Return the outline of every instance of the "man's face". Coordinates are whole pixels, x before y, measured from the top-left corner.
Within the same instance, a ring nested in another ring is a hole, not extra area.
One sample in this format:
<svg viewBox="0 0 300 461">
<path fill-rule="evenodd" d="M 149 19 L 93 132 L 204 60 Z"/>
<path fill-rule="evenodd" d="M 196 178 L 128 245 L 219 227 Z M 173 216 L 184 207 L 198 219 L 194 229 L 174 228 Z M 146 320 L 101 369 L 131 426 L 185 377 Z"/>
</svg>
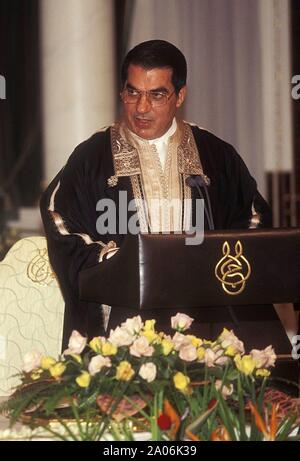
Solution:
<svg viewBox="0 0 300 461">
<path fill-rule="evenodd" d="M 160 68 L 146 69 L 137 65 L 130 64 L 128 70 L 128 74 L 124 89 L 143 91 L 155 91 L 165 93 L 169 96 L 165 105 L 153 107 L 146 93 L 142 93 L 135 103 L 123 103 L 123 119 L 127 127 L 133 132 L 142 138 L 149 140 L 158 138 L 164 134 L 170 127 L 177 109 L 183 104 L 186 93 L 186 87 L 181 88 L 178 95 L 175 93 L 175 89 L 172 83 L 172 70 L 168 68 Z"/>
</svg>

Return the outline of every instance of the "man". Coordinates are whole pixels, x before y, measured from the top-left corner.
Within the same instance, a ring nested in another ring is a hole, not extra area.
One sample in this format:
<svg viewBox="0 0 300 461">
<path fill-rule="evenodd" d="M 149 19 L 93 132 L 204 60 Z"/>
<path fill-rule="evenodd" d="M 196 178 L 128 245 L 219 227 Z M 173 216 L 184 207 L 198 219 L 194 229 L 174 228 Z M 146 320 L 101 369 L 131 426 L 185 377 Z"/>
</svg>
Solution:
<svg viewBox="0 0 300 461">
<path fill-rule="evenodd" d="M 255 181 L 249 173 L 243 161 L 231 146 L 207 131 L 182 121 L 176 116 L 186 97 L 187 90 L 186 83 L 187 69 L 185 57 L 173 44 L 159 40 L 152 40 L 138 45 L 127 54 L 122 69 L 122 87 L 121 96 L 123 112 L 121 121 L 101 132 L 95 134 L 76 148 L 65 166 L 52 181 L 41 200 L 41 210 L 47 238 L 50 261 L 58 277 L 66 304 L 63 342 L 65 346 L 72 330 L 76 329 L 90 337 L 100 334 L 101 310 L 98 305 L 79 301 L 78 274 L 83 269 L 97 264 L 121 246 L 126 235 L 118 231 L 119 227 L 109 234 L 99 231 L 99 223 L 104 212 L 99 203 L 105 199 L 112 199 L 119 211 L 120 192 L 126 192 L 127 202 L 135 200 L 141 232 L 176 231 L 188 230 L 197 218 L 194 203 L 199 196 L 196 188 L 191 186 L 188 178 L 200 178 L 210 190 L 206 197 L 205 227 L 218 229 L 247 228 L 271 225 L 270 209 L 257 190 Z M 166 202 L 176 199 L 177 206 L 169 209 Z M 159 208 L 151 206 L 153 202 L 161 204 Z M 117 225 L 121 214 L 116 214 Z M 114 318 L 114 307 L 110 316 Z M 147 207 L 141 206 L 145 202 Z"/>
</svg>

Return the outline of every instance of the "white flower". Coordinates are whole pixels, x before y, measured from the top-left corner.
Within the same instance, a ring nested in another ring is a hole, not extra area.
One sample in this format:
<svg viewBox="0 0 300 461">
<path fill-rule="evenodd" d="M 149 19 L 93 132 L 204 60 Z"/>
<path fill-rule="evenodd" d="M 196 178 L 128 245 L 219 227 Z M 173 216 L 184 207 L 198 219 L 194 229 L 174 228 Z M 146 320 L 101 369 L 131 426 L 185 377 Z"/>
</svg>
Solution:
<svg viewBox="0 0 300 461">
<path fill-rule="evenodd" d="M 213 349 L 209 348 L 205 350 L 205 352 L 204 359 L 202 360 L 208 367 L 212 367 L 216 365 L 220 365 L 221 366 L 228 362 L 229 358 L 223 355 L 224 350 L 220 349 L 215 351 Z"/>
<path fill-rule="evenodd" d="M 243 355 L 245 352 L 244 346 L 243 342 L 238 339 L 234 334 L 232 330 L 228 331 L 225 327 L 219 338 L 221 341 L 221 346 L 225 349 L 229 348 L 231 349 L 233 354 L 239 354 Z"/>
<path fill-rule="evenodd" d="M 187 345 L 180 348 L 179 352 L 179 356 L 182 360 L 191 362 L 192 361 L 197 359 L 197 351 L 196 347 L 190 344 L 191 345 Z"/>
<path fill-rule="evenodd" d="M 121 324 L 121 327 L 126 329 L 130 335 L 135 335 L 139 333 L 143 326 L 143 324 L 142 320 L 140 316 L 135 316 L 135 317 L 128 319 L 124 322 Z"/>
<path fill-rule="evenodd" d="M 256 368 L 267 368 L 275 365 L 276 355 L 274 350 L 272 346 L 270 344 L 268 347 L 263 350 L 257 350 L 255 349 L 251 350 L 250 354 L 255 362 L 256 362 Z"/>
<path fill-rule="evenodd" d="M 177 351 L 181 349 L 182 347 L 187 346 L 191 344 L 191 340 L 185 335 L 181 334 L 183 333 L 176 332 L 172 339 L 172 341 L 174 345 L 174 349 Z"/>
<path fill-rule="evenodd" d="M 110 335 L 108 339 L 111 343 L 118 347 L 126 346 L 132 344 L 135 338 L 134 336 L 127 331 L 127 329 L 121 327 L 117 327 L 115 330 L 110 330 Z"/>
<path fill-rule="evenodd" d="M 74 330 L 73 330 L 71 335 L 69 339 L 68 347 L 63 353 L 64 355 L 73 354 L 80 354 L 83 350 L 85 347 L 87 343 L 87 338 L 81 335 L 78 331 Z"/>
<path fill-rule="evenodd" d="M 22 368 L 24 372 L 28 373 L 35 369 L 40 367 L 41 364 L 42 354 L 36 350 L 26 353 L 23 359 L 23 368 Z"/>
<path fill-rule="evenodd" d="M 130 348 L 130 354 L 136 357 L 147 356 L 149 356 L 148 357 L 153 355 L 154 349 L 153 347 L 149 345 L 149 342 L 147 338 L 143 336 L 142 336 L 135 340 L 135 341 Z"/>
<path fill-rule="evenodd" d="M 223 355 L 222 356 L 220 352 L 219 354 L 218 352 L 217 357 L 215 361 L 215 365 L 219 365 L 222 366 L 229 362 L 229 357 Z"/>
<path fill-rule="evenodd" d="M 229 387 L 223 384 L 222 386 L 222 381 L 219 379 L 218 378 L 215 382 L 215 387 L 217 390 L 221 390 L 221 393 L 224 399 L 225 399 L 233 393 L 233 389 L 234 389 L 232 384 L 231 383 Z"/>
<path fill-rule="evenodd" d="M 171 325 L 173 329 L 175 329 L 179 331 L 184 331 L 188 329 L 191 325 L 194 320 L 194 319 L 185 314 L 181 313 L 177 313 L 176 316 L 172 316 L 171 319 Z"/>
<path fill-rule="evenodd" d="M 156 377 L 157 371 L 156 365 L 154 363 L 150 362 L 149 363 L 143 364 L 140 369 L 139 371 L 139 375 L 145 380 L 149 383 L 153 381 Z"/>
<path fill-rule="evenodd" d="M 109 357 L 104 357 L 100 355 L 95 355 L 91 360 L 88 366 L 88 370 L 90 374 L 92 376 L 99 372 L 100 372 L 103 367 L 111 367 L 111 361 Z"/>
<path fill-rule="evenodd" d="M 205 350 L 205 354 L 203 360 L 200 361 L 203 361 L 208 367 L 212 367 L 214 365 L 215 355 L 214 351 L 211 349 L 209 348 Z"/>
</svg>

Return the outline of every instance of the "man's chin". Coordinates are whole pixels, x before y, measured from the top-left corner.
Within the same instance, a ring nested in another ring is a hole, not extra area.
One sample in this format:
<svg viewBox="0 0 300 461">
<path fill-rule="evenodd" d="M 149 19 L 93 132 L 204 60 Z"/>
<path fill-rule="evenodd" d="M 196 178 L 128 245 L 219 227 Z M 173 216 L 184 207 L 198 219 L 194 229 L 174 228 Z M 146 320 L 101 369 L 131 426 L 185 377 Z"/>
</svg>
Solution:
<svg viewBox="0 0 300 461">
<path fill-rule="evenodd" d="M 145 127 L 135 126 L 133 132 L 138 136 L 144 139 L 149 140 L 154 139 L 156 138 L 153 132 L 153 130 L 151 126 Z"/>
</svg>

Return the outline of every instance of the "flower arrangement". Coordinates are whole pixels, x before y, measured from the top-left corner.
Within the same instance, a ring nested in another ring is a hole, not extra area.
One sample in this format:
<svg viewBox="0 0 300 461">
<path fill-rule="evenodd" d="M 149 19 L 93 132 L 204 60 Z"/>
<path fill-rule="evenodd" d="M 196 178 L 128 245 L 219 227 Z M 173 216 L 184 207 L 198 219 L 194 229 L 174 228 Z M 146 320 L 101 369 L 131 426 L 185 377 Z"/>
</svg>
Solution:
<svg viewBox="0 0 300 461">
<path fill-rule="evenodd" d="M 153 440 L 282 440 L 297 438 L 300 424 L 298 399 L 289 399 L 284 408 L 280 403 L 280 398 L 274 401 L 274 395 L 268 386 L 270 370 L 275 364 L 276 357 L 272 346 L 246 354 L 243 343 L 230 331 L 225 328 L 216 340 L 212 341 L 187 334 L 193 319 L 184 314 L 179 313 L 171 319 L 171 326 L 175 331 L 173 336 L 155 330 L 155 320 L 142 321 L 140 316 L 128 319 L 109 334 L 108 338 L 96 336 L 89 342 L 75 330 L 72 334 L 67 348 L 58 360 L 35 351 L 25 355 L 23 369 L 20 375 L 21 383 L 10 398 L 0 409 L 9 416 L 12 425 L 20 419 L 34 427 L 40 426 L 62 438 L 86 440 L 100 440 L 108 434 L 114 439 L 133 440 L 135 431 L 147 431 Z M 53 418 L 64 428 L 63 432 L 54 430 L 50 422 Z"/>
</svg>

